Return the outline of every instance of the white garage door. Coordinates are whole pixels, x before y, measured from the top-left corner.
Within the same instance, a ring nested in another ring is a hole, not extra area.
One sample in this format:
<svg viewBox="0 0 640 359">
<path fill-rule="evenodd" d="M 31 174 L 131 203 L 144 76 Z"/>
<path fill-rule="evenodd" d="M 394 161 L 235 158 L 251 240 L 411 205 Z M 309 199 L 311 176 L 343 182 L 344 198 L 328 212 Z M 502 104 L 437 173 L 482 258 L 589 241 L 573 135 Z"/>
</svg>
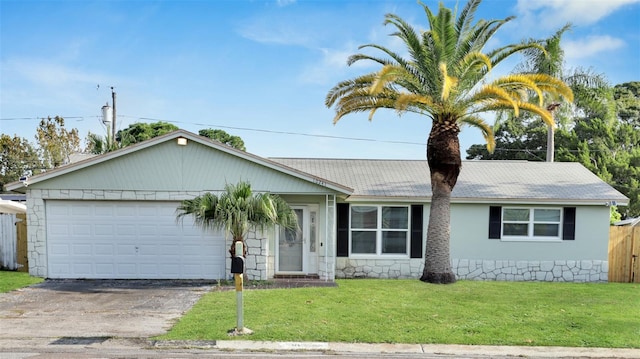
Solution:
<svg viewBox="0 0 640 359">
<path fill-rule="evenodd" d="M 182 224 L 176 222 L 175 212 L 178 202 L 98 201 L 46 201 L 48 278 L 182 279 L 220 279 L 225 277 L 225 243 L 223 235 L 194 226 L 190 217 L 185 217 Z"/>
</svg>

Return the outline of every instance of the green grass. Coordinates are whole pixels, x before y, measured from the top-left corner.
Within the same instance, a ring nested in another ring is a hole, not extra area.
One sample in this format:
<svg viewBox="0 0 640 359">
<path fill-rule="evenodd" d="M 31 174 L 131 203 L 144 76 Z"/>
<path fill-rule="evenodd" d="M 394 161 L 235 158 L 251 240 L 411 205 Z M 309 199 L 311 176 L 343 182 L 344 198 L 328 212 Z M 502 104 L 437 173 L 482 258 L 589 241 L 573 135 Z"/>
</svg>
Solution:
<svg viewBox="0 0 640 359">
<path fill-rule="evenodd" d="M 518 282 L 492 282 L 460 281 L 452 285 L 433 285 L 414 280 L 338 280 L 338 288 L 265 289 L 244 290 L 244 325 L 256 333 L 241 339 L 277 341 L 325 341 L 379 343 L 431 343 L 456 344 L 640 348 L 640 284 L 601 284 Z M 157 339 L 192 340 L 232 339 L 226 333 L 236 325 L 236 291 L 215 291 L 206 294 L 169 332 Z"/>
<path fill-rule="evenodd" d="M 0 293 L 4 293 L 38 283 L 42 282 L 44 280 L 41 278 L 31 276 L 27 273 L 22 272 L 6 271 L 0 271 Z"/>
</svg>

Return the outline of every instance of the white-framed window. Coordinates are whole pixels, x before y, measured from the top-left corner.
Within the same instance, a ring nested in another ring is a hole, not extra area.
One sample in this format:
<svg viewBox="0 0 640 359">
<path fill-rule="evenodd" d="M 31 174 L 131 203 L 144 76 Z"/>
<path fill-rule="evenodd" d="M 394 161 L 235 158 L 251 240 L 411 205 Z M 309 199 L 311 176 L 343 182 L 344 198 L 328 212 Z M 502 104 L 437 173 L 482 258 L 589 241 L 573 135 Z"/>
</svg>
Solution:
<svg viewBox="0 0 640 359">
<path fill-rule="evenodd" d="M 535 208 L 513 207 L 502 207 L 502 234 L 501 238 L 504 240 L 562 240 L 562 217 L 563 213 L 562 208 Z"/>
<path fill-rule="evenodd" d="M 409 254 L 409 206 L 387 206 L 365 205 L 352 205 L 350 208 L 350 253 L 353 255 L 401 255 L 405 256 Z"/>
</svg>

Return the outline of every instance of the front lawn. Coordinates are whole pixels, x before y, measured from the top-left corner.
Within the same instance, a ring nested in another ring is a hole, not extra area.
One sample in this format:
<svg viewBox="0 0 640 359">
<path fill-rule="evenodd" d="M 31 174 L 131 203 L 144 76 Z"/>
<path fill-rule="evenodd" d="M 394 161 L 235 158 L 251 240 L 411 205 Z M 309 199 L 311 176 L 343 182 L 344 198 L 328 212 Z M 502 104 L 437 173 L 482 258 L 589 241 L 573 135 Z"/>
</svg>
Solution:
<svg viewBox="0 0 640 359">
<path fill-rule="evenodd" d="M 276 341 L 322 341 L 384 343 L 420 343 L 594 347 L 640 348 L 640 284 L 602 284 L 460 281 L 452 285 L 433 285 L 414 280 L 337 280 L 339 287 L 327 288 L 274 289 L 244 290 L 244 325 L 256 333 L 241 339 Z M 226 334 L 236 323 L 236 291 L 213 291 L 205 295 L 175 326 L 170 332 L 158 339 L 193 340 L 210 340 L 231 339 Z"/>
<path fill-rule="evenodd" d="M 38 283 L 42 282 L 44 280 L 42 278 L 30 276 L 28 273 L 21 272 L 7 271 L 0 271 L 0 293 L 8 292 L 17 289 Z"/>
</svg>

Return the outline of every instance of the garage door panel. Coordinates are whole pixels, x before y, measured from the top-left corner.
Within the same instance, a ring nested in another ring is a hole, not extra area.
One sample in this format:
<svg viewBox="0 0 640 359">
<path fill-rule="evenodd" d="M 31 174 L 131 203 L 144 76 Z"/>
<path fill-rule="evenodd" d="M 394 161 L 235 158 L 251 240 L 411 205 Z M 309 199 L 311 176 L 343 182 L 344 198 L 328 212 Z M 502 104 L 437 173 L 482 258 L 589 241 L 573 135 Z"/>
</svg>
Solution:
<svg viewBox="0 0 640 359">
<path fill-rule="evenodd" d="M 114 273 L 114 265 L 111 263 L 96 263 L 95 266 L 96 273 L 98 276 L 113 277 Z"/>
<path fill-rule="evenodd" d="M 72 209 L 68 212 L 70 212 L 70 215 L 75 216 L 79 218 L 88 218 L 94 215 L 94 211 L 92 207 L 89 205 L 85 205 L 81 204 L 70 208 Z"/>
<path fill-rule="evenodd" d="M 109 257 L 114 255 L 114 245 L 112 244 L 97 244 L 94 246 L 95 252 L 95 256 L 99 258 L 100 256 L 104 256 Z"/>
<path fill-rule="evenodd" d="M 61 257 L 68 257 L 71 255 L 70 246 L 69 244 L 49 244 L 48 247 L 49 251 L 49 255 L 55 255 Z"/>
<path fill-rule="evenodd" d="M 93 254 L 93 249 L 91 244 L 76 244 L 72 246 L 71 255 L 75 257 L 79 257 L 86 256 L 91 257 Z"/>
<path fill-rule="evenodd" d="M 54 224 L 49 226 L 48 231 L 50 234 L 63 236 L 68 235 L 69 235 L 70 231 L 69 230 L 70 226 L 67 224 Z"/>
<path fill-rule="evenodd" d="M 90 236 L 91 234 L 91 226 L 88 224 L 74 224 L 66 227 L 71 227 L 71 233 L 75 236 Z"/>
<path fill-rule="evenodd" d="M 184 218 L 184 223 L 175 223 L 175 212 L 178 202 L 95 201 L 46 201 L 47 225 L 47 246 L 50 278 L 112 278 L 129 279 L 146 278 L 178 279 L 182 278 L 201 279 L 217 279 L 225 277 L 225 258 L 226 254 L 224 237 L 194 226 L 191 218 Z M 77 217 L 74 213 L 84 213 Z"/>
<path fill-rule="evenodd" d="M 113 224 L 94 224 L 94 234 L 97 236 L 112 236 L 116 234 L 115 230 L 114 230 L 116 226 Z"/>
</svg>

